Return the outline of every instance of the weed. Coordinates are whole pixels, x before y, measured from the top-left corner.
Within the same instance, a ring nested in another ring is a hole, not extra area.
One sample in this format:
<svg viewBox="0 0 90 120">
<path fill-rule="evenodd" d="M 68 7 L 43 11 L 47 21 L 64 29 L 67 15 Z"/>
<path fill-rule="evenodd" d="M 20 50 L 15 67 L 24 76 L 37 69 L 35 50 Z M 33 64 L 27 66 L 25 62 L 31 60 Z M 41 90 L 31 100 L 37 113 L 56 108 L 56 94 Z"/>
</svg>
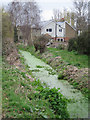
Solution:
<svg viewBox="0 0 90 120">
<path fill-rule="evenodd" d="M 35 69 L 30 71 L 34 72 L 39 72 L 41 70 L 37 69 Z"/>
<path fill-rule="evenodd" d="M 50 52 L 55 56 L 61 56 L 64 62 L 68 62 L 70 65 L 74 65 L 80 68 L 87 67 L 88 67 L 88 56 L 87 55 L 83 55 L 77 54 L 77 53 L 73 51 L 69 52 L 66 50 L 60 50 L 56 48 L 48 48 L 49 52 Z M 55 52 L 58 51 L 60 52 Z"/>
<path fill-rule="evenodd" d="M 53 69 L 45 68 L 45 70 L 49 71 L 50 76 L 51 75 L 55 75 L 56 73 Z"/>
<path fill-rule="evenodd" d="M 80 83 L 74 82 L 73 83 L 74 88 L 77 88 L 79 84 Z"/>
<path fill-rule="evenodd" d="M 58 79 L 64 79 L 65 76 L 63 74 L 59 74 L 58 77 Z"/>
<path fill-rule="evenodd" d="M 68 80 L 73 81 L 73 79 L 71 78 Z"/>
<path fill-rule="evenodd" d="M 43 68 L 44 66 L 37 65 L 36 67 L 39 68 Z"/>
</svg>

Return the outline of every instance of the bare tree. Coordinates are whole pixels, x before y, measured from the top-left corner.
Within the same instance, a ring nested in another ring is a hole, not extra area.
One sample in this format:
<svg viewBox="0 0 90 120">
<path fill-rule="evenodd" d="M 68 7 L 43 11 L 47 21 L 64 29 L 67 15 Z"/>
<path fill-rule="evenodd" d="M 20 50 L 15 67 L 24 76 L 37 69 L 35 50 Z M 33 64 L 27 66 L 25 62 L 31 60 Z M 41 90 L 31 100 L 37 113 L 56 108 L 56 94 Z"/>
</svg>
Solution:
<svg viewBox="0 0 90 120">
<path fill-rule="evenodd" d="M 61 20 L 63 17 L 65 22 L 66 21 L 72 25 L 74 28 L 74 20 L 75 16 L 73 11 L 68 11 L 68 10 L 64 8 L 63 11 L 57 10 L 58 9 L 54 10 L 56 9 L 53 10 L 54 18 L 55 21 L 61 21 Z"/>
<path fill-rule="evenodd" d="M 74 10 L 75 16 L 76 20 L 75 18 L 76 24 L 77 33 L 79 30 L 80 32 L 80 33 L 86 30 L 87 30 L 87 9 L 88 11 L 87 7 L 87 3 L 88 5 L 87 0 L 74 0 L 73 5 L 74 3 Z"/>
<path fill-rule="evenodd" d="M 33 44 L 31 38 L 31 30 L 32 26 L 39 26 L 40 18 L 40 11 L 36 2 L 14 2 L 16 1 L 12 2 L 9 4 L 9 10 L 13 24 L 16 26 L 18 25 L 22 27 L 19 28 L 23 28 L 20 30 L 22 30 L 24 37 L 30 46 L 31 45 Z"/>
<path fill-rule="evenodd" d="M 8 10 L 10 15 L 10 17 L 14 26 L 16 26 L 18 24 L 18 20 L 20 17 L 20 2 L 13 1 L 15 2 L 11 2 L 8 6 Z"/>
</svg>

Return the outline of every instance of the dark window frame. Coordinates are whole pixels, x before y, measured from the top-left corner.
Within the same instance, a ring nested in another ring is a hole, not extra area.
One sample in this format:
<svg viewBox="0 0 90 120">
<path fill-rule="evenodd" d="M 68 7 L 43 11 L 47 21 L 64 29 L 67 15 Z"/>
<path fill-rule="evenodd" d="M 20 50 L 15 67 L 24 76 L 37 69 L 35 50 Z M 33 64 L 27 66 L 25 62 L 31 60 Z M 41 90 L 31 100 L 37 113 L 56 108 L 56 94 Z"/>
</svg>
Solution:
<svg viewBox="0 0 90 120">
<path fill-rule="evenodd" d="M 49 32 L 52 32 L 52 28 L 49 28 Z"/>
<path fill-rule="evenodd" d="M 59 32 L 62 32 L 62 29 L 59 29 Z"/>
<path fill-rule="evenodd" d="M 52 32 L 52 28 L 48 28 L 50 29 L 46 29 L 46 32 Z"/>
<path fill-rule="evenodd" d="M 50 31 L 48 30 L 50 29 L 46 29 L 46 32 Z"/>
</svg>

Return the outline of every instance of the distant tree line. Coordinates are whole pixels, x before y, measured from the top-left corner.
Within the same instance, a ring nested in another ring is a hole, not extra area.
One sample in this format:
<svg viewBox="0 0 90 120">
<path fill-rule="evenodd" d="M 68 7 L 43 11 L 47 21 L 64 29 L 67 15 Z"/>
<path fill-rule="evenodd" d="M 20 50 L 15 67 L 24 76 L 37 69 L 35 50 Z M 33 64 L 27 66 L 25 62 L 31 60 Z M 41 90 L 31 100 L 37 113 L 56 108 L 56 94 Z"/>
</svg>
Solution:
<svg viewBox="0 0 90 120">
<path fill-rule="evenodd" d="M 38 23 L 39 21 L 40 23 L 40 11 L 38 6 L 36 2 L 17 2 L 14 0 L 14 1 L 9 3 L 7 7 L 5 8 L 6 9 L 2 8 L 2 34 L 3 54 L 8 54 L 8 52 L 12 51 L 13 47 L 15 47 L 14 43 L 18 42 L 18 26 L 20 27 L 20 31 L 21 30 L 24 37 L 24 41 L 25 39 L 26 41 L 29 46 L 32 45 L 32 42 L 30 38 L 31 32 L 31 26 L 33 25 L 37 27 L 39 26 Z"/>
<path fill-rule="evenodd" d="M 74 8 L 70 11 L 66 9 L 64 9 L 62 13 L 60 10 L 56 9 L 55 8 L 53 12 L 54 16 L 54 20 L 59 21 L 60 21 L 61 18 L 65 18 L 63 19 L 65 20 L 70 23 L 71 23 L 71 24 L 75 29 L 76 27 L 77 33 L 79 33 L 80 34 L 88 29 L 88 4 L 87 0 L 74 0 L 73 2 L 73 6 Z"/>
<path fill-rule="evenodd" d="M 8 6 L 8 11 L 10 15 L 11 21 L 15 29 L 15 32 L 17 31 L 16 28 L 18 26 L 20 26 L 20 28 L 23 34 L 24 38 L 27 42 L 29 46 L 30 45 L 32 44 L 31 38 L 30 40 L 31 26 L 33 25 L 38 27 L 39 24 L 38 24 L 40 21 L 40 11 L 38 6 L 36 2 L 18 2 L 15 1 L 11 2 Z M 15 34 L 16 40 L 17 42 L 17 37 L 16 33 Z"/>
</svg>

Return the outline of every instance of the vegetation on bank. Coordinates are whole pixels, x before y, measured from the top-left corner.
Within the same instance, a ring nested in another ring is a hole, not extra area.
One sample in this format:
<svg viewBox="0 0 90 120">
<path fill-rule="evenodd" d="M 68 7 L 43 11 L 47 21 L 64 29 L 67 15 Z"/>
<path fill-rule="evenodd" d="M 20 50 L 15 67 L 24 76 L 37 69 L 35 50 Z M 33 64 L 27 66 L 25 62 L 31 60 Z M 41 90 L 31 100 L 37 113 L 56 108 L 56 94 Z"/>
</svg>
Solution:
<svg viewBox="0 0 90 120">
<path fill-rule="evenodd" d="M 46 50 L 53 54 L 53 57 L 61 56 L 63 60 L 64 61 L 69 65 L 73 65 L 79 68 L 88 68 L 88 56 L 86 55 L 82 55 L 78 54 L 74 51 L 69 52 L 66 50 L 60 50 L 57 48 L 49 48 Z M 40 58 L 40 57 L 42 55 L 38 54 L 40 52 L 38 51 L 36 54 L 35 52 L 35 48 L 33 47 L 28 47 L 30 46 L 25 47 L 22 45 L 18 45 L 17 47 L 22 50 L 28 51 L 29 52 L 37 57 Z M 37 56 L 37 54 L 39 55 Z"/>
<path fill-rule="evenodd" d="M 79 36 L 75 38 L 70 39 L 68 45 L 68 50 L 70 51 L 75 50 L 73 51 L 77 51 L 77 53 L 81 54 L 85 54 L 90 55 L 90 50 L 89 43 L 90 45 L 89 32 L 87 31 L 85 32 L 84 32 Z"/>
<path fill-rule="evenodd" d="M 84 69 L 82 68 L 86 67 L 84 68 L 88 67 L 88 56 L 86 55 L 82 55 L 76 54 L 76 53 L 72 51 L 73 52 L 69 52 L 66 50 L 60 50 L 56 48 L 48 48 L 46 52 L 42 54 L 40 54 L 38 50 L 38 52 L 35 52 L 35 48 L 33 47 L 28 47 L 30 46 L 25 47 L 22 45 L 18 45 L 18 47 L 17 45 L 18 49 L 24 50 L 29 52 L 33 55 L 40 59 L 41 59 L 45 62 L 51 65 L 58 73 L 58 79 L 60 79 L 61 81 L 61 79 L 69 81 L 71 85 L 72 84 L 74 87 L 75 88 L 81 90 L 82 93 L 84 93 L 84 95 L 88 97 L 88 88 L 87 83 L 88 77 L 87 75 L 83 76 L 82 77 L 77 79 L 78 80 L 70 78 L 68 78 L 70 77 L 66 75 L 68 74 L 64 74 L 64 70 L 68 67 L 66 66 L 74 65 L 80 69 Z M 58 61 L 51 61 L 53 58 L 56 59 L 54 58 L 59 56 L 61 56 L 62 59 Z M 43 54 L 48 56 L 48 54 L 49 56 L 51 52 L 53 56 L 50 57 L 50 55 L 47 59 L 47 57 L 43 57 Z"/>
<path fill-rule="evenodd" d="M 83 55 L 76 53 L 78 52 L 73 51 L 69 52 L 66 50 L 61 50 L 54 48 L 48 48 L 48 50 L 55 56 L 53 57 L 60 56 L 61 56 L 63 60 L 64 61 L 68 63 L 68 65 L 72 65 L 77 67 L 80 68 L 88 68 L 88 56 L 87 55 Z"/>
<path fill-rule="evenodd" d="M 46 45 L 49 41 L 49 37 L 46 35 L 42 35 L 40 36 L 36 38 L 35 37 L 34 43 L 35 51 L 38 51 L 39 49 L 40 53 L 43 53 L 45 51 L 46 47 Z"/>
<path fill-rule="evenodd" d="M 35 79 L 32 75 L 32 71 L 30 71 L 27 65 L 18 65 L 19 68 L 16 68 L 13 64 L 19 60 L 19 56 L 16 48 L 16 44 L 14 44 L 18 42 L 17 28 L 14 27 L 18 25 L 18 22 L 23 23 L 22 32 L 25 40 L 26 39 L 25 43 L 29 44 L 30 45 L 25 48 L 25 47 L 20 48 L 22 49 L 30 52 L 37 57 L 39 58 L 42 56 L 39 54 L 34 52 L 35 49 L 32 47 L 33 48 L 28 47 L 30 46 L 32 42 L 29 38 L 30 37 L 31 38 L 30 34 L 31 28 L 30 26 L 31 22 L 30 18 L 32 18 L 32 15 L 31 15 L 29 10 L 31 10 L 35 18 L 33 22 L 38 25 L 38 23 L 37 16 L 39 19 L 39 10 L 35 4 L 36 3 L 32 3 L 35 9 L 28 9 L 32 7 L 30 3 L 28 8 L 28 3 L 23 3 L 21 4 L 20 5 L 18 1 L 17 3 L 11 3 L 9 6 L 9 12 L 5 12 L 3 8 L 2 13 L 2 34 L 3 42 L 2 40 L 3 48 L 3 57 L 5 57 L 3 60 L 2 80 L 2 88 L 3 90 L 2 99 L 3 104 L 2 105 L 3 118 L 32 118 L 30 119 L 37 118 L 69 118 L 69 115 L 67 111 L 67 104 L 68 100 L 60 93 L 59 94 L 58 89 L 52 88 L 54 89 L 51 89 L 44 84 L 40 84 L 42 83 L 40 81 Z M 36 50 L 38 45 L 41 53 L 44 52 L 45 48 L 45 44 L 43 40 L 39 38 L 38 41 L 39 41 L 36 45 Z M 54 58 L 54 56 L 58 56 L 57 51 L 53 50 L 51 48 L 47 50 L 52 53 Z M 82 67 L 86 67 L 86 64 L 80 63 L 78 64 L 76 61 L 75 66 Z M 65 61 L 68 62 L 68 66 L 69 64 L 73 65 L 73 64 L 70 59 L 70 64 L 68 59 Z M 52 74 L 56 74 L 53 71 L 49 70 L 51 75 Z M 22 17 L 26 19 L 21 20 L 21 11 L 22 13 Z M 21 59 L 22 63 L 24 63 L 24 59 L 22 57 Z M 48 63 L 48 60 L 42 58 L 44 61 Z M 61 58 L 63 55 L 65 51 L 63 51 L 61 56 L 61 54 L 60 53 Z M 59 79 L 65 78 L 63 77 L 59 75 Z M 76 86 L 79 84 L 75 83 L 73 84 Z M 37 66 L 38 69 L 42 66 Z M 25 10 L 29 12 L 25 13 Z M 24 8 L 22 9 L 20 11 L 20 8 Z M 27 16 L 28 17 L 23 17 L 23 16 Z M 84 63 L 87 60 L 85 59 Z M 27 24 L 26 26 L 26 22 L 27 20 Z M 73 52 L 76 54 L 78 53 Z M 87 51 L 84 52 L 87 53 Z M 55 54 L 54 51 L 56 52 Z"/>
<path fill-rule="evenodd" d="M 40 81 L 35 79 L 32 75 L 32 73 L 27 65 L 25 65 L 23 56 L 22 58 L 20 58 L 23 64 L 20 69 L 16 68 L 14 65 L 12 66 L 3 61 L 2 79 L 2 85 L 3 93 L 2 100 L 3 104 L 2 105 L 2 110 L 3 118 L 32 118 L 30 119 L 37 118 L 68 118 L 69 116 L 68 112 L 67 111 L 67 100 L 59 91 L 58 93 L 58 89 L 54 88 L 50 89 L 49 86 L 48 88 L 44 82 L 42 85 Z"/>
</svg>

